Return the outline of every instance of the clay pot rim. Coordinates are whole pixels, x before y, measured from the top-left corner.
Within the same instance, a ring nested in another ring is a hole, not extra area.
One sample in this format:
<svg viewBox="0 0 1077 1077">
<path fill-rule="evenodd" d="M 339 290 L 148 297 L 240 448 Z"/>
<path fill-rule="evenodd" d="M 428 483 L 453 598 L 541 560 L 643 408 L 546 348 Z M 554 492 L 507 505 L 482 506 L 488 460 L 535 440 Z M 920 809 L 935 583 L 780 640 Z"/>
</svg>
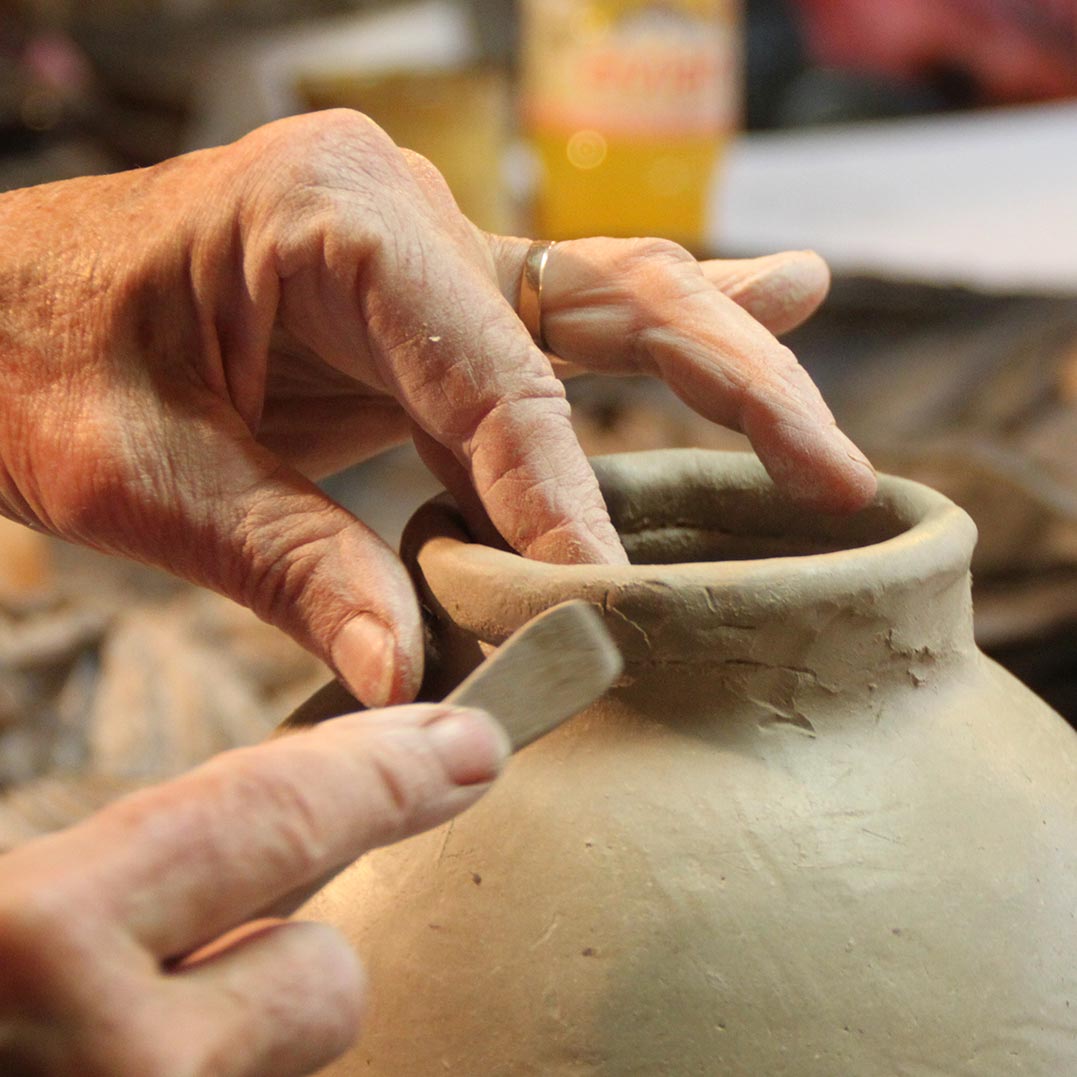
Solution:
<svg viewBox="0 0 1077 1077">
<path fill-rule="evenodd" d="M 418 565 L 436 599 L 446 584 L 465 599 L 470 612 L 457 608 L 453 614 L 473 623 L 501 620 L 506 606 L 493 592 L 511 593 L 521 600 L 520 606 L 539 609 L 568 597 L 594 597 L 613 588 L 619 592 L 649 590 L 658 602 L 662 591 L 699 588 L 748 605 L 772 605 L 773 595 L 798 595 L 801 600 L 840 600 L 842 594 L 905 591 L 930 579 L 967 575 L 977 529 L 966 513 L 945 496 L 921 484 L 894 476 L 881 475 L 874 511 L 890 513 L 904 528 L 888 538 L 836 551 L 745 559 L 616 565 L 558 565 L 529 560 L 515 553 L 472 541 L 453 502 L 443 494 L 419 508 L 406 530 L 403 547 L 405 559 Z M 594 458 L 592 462 L 606 493 L 620 484 L 662 471 L 670 484 L 686 473 L 710 475 L 727 491 L 749 490 L 782 500 L 754 454 L 692 449 L 662 449 Z"/>
</svg>

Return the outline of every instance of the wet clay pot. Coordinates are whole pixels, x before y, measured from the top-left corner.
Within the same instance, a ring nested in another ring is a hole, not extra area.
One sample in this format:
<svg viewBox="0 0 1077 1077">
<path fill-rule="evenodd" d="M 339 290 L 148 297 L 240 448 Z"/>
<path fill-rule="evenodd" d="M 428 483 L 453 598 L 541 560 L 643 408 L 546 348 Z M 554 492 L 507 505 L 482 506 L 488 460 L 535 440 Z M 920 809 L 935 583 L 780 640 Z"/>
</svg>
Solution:
<svg viewBox="0 0 1077 1077">
<path fill-rule="evenodd" d="M 328 1073 L 420 1077 L 439 1075 L 834 1077 L 1075 1075 L 1077 1067 L 1077 736 L 1062 719 L 978 651 L 973 643 L 968 568 L 976 531 L 966 515 L 943 497 L 917 484 L 884 477 L 876 505 L 850 520 L 806 513 L 784 502 L 751 456 L 665 450 L 598 460 L 597 473 L 633 565 L 552 567 L 469 542 L 450 507 L 429 504 L 414 518 L 406 544 L 437 622 L 448 686 L 534 613 L 571 596 L 592 600 L 625 652 L 626 675 L 606 699 L 515 758 L 491 794 L 454 823 L 364 858 L 317 897 L 305 913 L 338 925 L 359 948 L 369 972 L 373 1002 L 360 1043 Z"/>
</svg>

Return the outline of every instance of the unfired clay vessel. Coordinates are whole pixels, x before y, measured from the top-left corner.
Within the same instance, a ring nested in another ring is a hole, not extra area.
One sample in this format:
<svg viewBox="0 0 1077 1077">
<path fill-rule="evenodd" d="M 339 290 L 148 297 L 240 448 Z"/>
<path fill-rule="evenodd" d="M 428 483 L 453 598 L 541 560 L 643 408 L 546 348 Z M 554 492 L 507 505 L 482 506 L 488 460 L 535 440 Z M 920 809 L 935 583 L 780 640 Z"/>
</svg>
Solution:
<svg viewBox="0 0 1077 1077">
<path fill-rule="evenodd" d="M 360 1044 L 328 1073 L 386 1077 L 585 1077 L 782 1077 L 1066 1077 L 1077 1072 L 1077 737 L 1065 722 L 974 647 L 968 567 L 976 532 L 967 516 L 942 496 L 912 483 L 884 477 L 877 505 L 848 520 L 805 513 L 782 500 L 752 457 L 668 450 L 599 460 L 597 470 L 632 567 L 549 566 L 468 542 L 450 507 L 421 509 L 406 540 L 435 614 L 450 684 L 531 615 L 570 596 L 593 600 L 624 650 L 627 675 L 604 701 L 517 756 L 491 795 L 450 825 L 366 857 L 318 896 L 305 912 L 340 926 L 358 947 L 369 970 L 373 1003 Z"/>
</svg>

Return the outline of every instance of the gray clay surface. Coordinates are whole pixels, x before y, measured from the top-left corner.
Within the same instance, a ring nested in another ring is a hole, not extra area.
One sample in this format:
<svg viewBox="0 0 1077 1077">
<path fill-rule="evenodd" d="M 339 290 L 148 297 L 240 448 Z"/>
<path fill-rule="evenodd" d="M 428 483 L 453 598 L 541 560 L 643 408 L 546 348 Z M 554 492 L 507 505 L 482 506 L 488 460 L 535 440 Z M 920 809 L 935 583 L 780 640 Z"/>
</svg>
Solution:
<svg viewBox="0 0 1077 1077">
<path fill-rule="evenodd" d="M 625 653 L 626 673 L 608 697 L 514 758 L 492 794 L 451 824 L 364 858 L 310 903 L 304 914 L 336 924 L 356 943 L 369 972 L 373 1004 L 361 1043 L 327 1073 L 381 1077 L 523 1077 L 690 1077 L 1060 1076 L 1077 1072 L 1077 736 L 1058 716 L 977 651 L 972 640 L 968 566 L 976 532 L 965 513 L 927 488 L 884 476 L 877 504 L 850 521 L 811 515 L 782 502 L 753 457 L 675 449 L 604 459 L 597 464 L 609 505 L 635 564 L 621 567 L 543 565 L 467 542 L 450 507 L 427 506 L 404 538 L 435 612 L 451 683 L 534 613 L 570 597 L 592 601 Z"/>
</svg>

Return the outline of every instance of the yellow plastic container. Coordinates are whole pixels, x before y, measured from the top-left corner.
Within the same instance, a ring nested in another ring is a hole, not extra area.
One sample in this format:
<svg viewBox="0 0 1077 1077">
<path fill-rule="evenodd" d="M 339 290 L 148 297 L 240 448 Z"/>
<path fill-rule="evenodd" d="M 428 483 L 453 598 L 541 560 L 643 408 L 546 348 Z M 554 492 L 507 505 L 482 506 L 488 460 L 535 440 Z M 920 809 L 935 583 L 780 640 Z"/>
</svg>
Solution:
<svg viewBox="0 0 1077 1077">
<path fill-rule="evenodd" d="M 533 232 L 554 239 L 585 235 L 661 235 L 698 250 L 704 242 L 708 191 L 724 147 L 738 123 L 741 81 L 739 4 L 732 0 L 526 0 L 522 4 L 521 97 L 524 127 L 540 164 L 534 207 Z"/>
</svg>

